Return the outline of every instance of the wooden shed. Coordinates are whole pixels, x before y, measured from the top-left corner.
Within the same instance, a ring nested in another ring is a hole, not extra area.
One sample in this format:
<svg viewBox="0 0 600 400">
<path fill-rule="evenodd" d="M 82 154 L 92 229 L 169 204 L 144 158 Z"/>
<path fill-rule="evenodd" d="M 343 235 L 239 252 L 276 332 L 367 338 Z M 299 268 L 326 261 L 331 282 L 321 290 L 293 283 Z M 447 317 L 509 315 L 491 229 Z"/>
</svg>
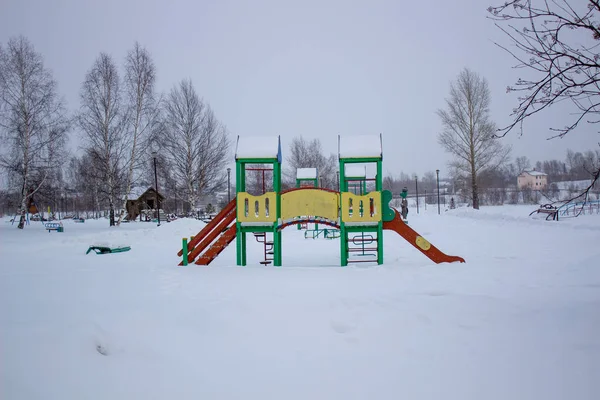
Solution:
<svg viewBox="0 0 600 400">
<path fill-rule="evenodd" d="M 164 201 L 165 197 L 158 192 L 153 187 L 149 187 L 139 195 L 139 191 L 134 189 L 130 194 L 126 205 L 127 211 L 126 219 L 133 222 L 137 217 L 141 215 L 143 210 L 155 210 Z M 156 204 L 158 200 L 158 205 Z"/>
</svg>

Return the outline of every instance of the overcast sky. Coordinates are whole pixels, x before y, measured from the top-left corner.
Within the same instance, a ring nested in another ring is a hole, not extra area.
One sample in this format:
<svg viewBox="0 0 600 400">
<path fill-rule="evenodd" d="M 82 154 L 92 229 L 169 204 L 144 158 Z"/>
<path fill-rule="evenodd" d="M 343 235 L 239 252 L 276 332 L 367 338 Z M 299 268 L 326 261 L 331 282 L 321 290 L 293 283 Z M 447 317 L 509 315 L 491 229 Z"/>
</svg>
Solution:
<svg viewBox="0 0 600 400">
<path fill-rule="evenodd" d="M 487 17 L 486 7 L 505 0 L 393 1 L 306 0 L 299 2 L 277 0 L 227 1 L 190 1 L 106 0 L 94 2 L 75 0 L 0 0 L 0 41 L 5 44 L 10 36 L 24 34 L 43 55 L 71 109 L 78 108 L 78 93 L 85 74 L 101 51 L 109 52 L 121 65 L 127 51 L 136 40 L 150 50 L 158 70 L 158 89 L 166 91 L 183 78 L 191 78 L 199 94 L 210 103 L 219 119 L 225 123 L 232 135 L 281 135 L 284 157 L 292 137 L 320 138 L 326 152 L 337 152 L 337 135 L 384 134 L 384 172 L 396 174 L 401 171 L 420 174 L 439 168 L 443 177 L 449 157 L 436 142 L 441 126 L 435 110 L 443 106 L 450 82 L 466 66 L 488 79 L 492 93 L 492 115 L 499 125 L 508 124 L 510 110 L 517 105 L 515 94 L 506 94 L 506 89 L 518 76 L 513 60 L 491 41 L 509 42 Z M 554 158 L 564 159 L 566 147 L 580 151 L 595 149 L 600 138 L 591 126 L 577 131 L 564 139 L 547 141 L 549 125 L 565 125 L 565 113 L 558 109 L 526 124 L 524 137 L 518 139 L 516 131 L 504 140 L 514 146 L 513 156 L 527 155 L 532 161 Z"/>
</svg>

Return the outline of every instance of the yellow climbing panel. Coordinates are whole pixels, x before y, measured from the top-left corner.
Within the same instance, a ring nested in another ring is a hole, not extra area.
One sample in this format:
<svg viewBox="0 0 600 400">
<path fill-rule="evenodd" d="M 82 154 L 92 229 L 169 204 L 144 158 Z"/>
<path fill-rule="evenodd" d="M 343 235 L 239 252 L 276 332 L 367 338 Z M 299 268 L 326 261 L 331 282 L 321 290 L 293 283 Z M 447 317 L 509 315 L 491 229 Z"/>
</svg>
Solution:
<svg viewBox="0 0 600 400">
<path fill-rule="evenodd" d="M 242 223 L 268 223 L 276 221 L 276 192 L 268 192 L 260 196 L 254 196 L 246 192 L 239 192 L 237 195 L 237 220 Z"/>
<path fill-rule="evenodd" d="M 316 216 L 328 219 L 334 221 L 338 219 L 338 214 L 339 194 L 323 190 L 315 189 L 304 189 L 289 192 L 281 195 L 281 219 L 287 220 L 303 216 Z"/>
<path fill-rule="evenodd" d="M 429 250 L 431 248 L 431 244 L 424 238 L 421 236 L 417 236 L 417 237 L 415 240 L 416 245 L 425 251 Z"/>
<path fill-rule="evenodd" d="M 381 192 L 374 191 L 362 196 L 353 194 L 349 192 L 342 192 L 341 211 L 341 218 L 344 223 L 374 223 L 382 220 L 381 207 Z"/>
</svg>

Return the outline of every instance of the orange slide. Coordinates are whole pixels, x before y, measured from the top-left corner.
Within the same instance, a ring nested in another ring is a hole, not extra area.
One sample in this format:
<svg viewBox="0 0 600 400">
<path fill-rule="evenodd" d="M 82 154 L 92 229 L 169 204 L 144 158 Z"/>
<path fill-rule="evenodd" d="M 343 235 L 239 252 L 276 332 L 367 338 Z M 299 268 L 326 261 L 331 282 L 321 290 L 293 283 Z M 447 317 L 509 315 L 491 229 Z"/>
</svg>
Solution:
<svg viewBox="0 0 600 400">
<path fill-rule="evenodd" d="M 236 215 L 236 199 L 234 198 L 227 206 L 222 209 L 220 213 L 203 228 L 188 244 L 188 262 L 191 263 L 198 257 L 195 263 L 198 265 L 207 265 L 219 255 L 236 237 L 236 227 L 235 223 Z M 179 250 L 178 255 L 180 258 L 183 254 L 183 250 Z M 183 261 L 178 264 L 183 266 Z"/>
<path fill-rule="evenodd" d="M 402 220 L 399 212 L 395 209 L 395 218 L 391 221 L 383 223 L 383 229 L 391 230 L 396 232 L 416 248 L 429 258 L 436 263 L 449 262 L 454 262 L 458 261 L 464 263 L 465 261 L 462 257 L 446 255 L 430 243 L 411 228 Z"/>
</svg>

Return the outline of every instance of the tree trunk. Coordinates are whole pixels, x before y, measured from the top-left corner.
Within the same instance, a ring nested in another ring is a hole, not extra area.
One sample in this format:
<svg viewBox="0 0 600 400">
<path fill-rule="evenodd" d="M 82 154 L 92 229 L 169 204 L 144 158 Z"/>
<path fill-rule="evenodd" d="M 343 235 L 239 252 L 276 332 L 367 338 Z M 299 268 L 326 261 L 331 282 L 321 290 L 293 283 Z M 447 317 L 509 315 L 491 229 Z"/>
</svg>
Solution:
<svg viewBox="0 0 600 400">
<path fill-rule="evenodd" d="M 20 216 L 19 224 L 18 225 L 18 229 L 23 229 L 25 224 L 26 215 L 27 201 L 27 181 L 25 178 L 24 181 L 21 197 L 21 204 L 19 212 Z"/>
<path fill-rule="evenodd" d="M 115 224 L 115 210 L 114 208 L 115 198 L 114 183 L 113 174 L 109 173 L 108 181 L 109 187 L 109 226 L 114 226 Z"/>
<path fill-rule="evenodd" d="M 24 229 L 25 222 L 27 209 L 28 188 L 29 158 L 29 129 L 29 125 L 27 122 L 25 125 L 26 129 L 25 136 L 25 144 L 23 162 L 23 184 L 21 197 L 20 218 L 18 226 L 17 225 L 18 229 Z"/>
<path fill-rule="evenodd" d="M 476 163 L 472 162 L 471 169 L 471 177 L 472 197 L 473 209 L 479 209 L 479 202 L 478 189 L 476 172 L 475 168 L 475 164 Z"/>
</svg>

